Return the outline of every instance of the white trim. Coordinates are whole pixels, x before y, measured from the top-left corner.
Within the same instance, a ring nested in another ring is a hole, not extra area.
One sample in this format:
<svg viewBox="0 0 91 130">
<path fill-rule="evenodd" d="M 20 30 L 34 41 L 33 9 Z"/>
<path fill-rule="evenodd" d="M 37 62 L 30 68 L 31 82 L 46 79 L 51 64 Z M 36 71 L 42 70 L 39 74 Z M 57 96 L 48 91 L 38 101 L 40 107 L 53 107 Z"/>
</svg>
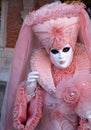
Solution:
<svg viewBox="0 0 91 130">
<path fill-rule="evenodd" d="M 7 0 L 2 0 L 1 3 L 1 23 L 0 36 L 0 48 L 4 48 L 6 43 L 6 30 L 7 18 L 8 4 Z"/>
</svg>

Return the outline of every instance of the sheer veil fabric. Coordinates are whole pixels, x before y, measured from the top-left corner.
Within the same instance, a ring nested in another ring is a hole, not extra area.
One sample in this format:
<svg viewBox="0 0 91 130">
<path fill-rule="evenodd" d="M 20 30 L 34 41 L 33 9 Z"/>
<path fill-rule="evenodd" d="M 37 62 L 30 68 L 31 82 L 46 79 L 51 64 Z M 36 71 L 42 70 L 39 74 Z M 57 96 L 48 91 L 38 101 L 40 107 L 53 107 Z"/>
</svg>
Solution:
<svg viewBox="0 0 91 130">
<path fill-rule="evenodd" d="M 70 5 L 63 3 L 63 4 L 60 2 L 53 2 L 55 3 L 45 5 L 36 11 L 34 11 L 28 14 L 25 19 L 21 29 L 19 35 L 16 45 L 13 59 L 10 73 L 10 77 L 7 85 L 3 103 L 2 110 L 1 119 L 0 130 L 14 130 L 13 125 L 13 120 L 12 118 L 13 114 L 13 110 L 16 92 L 18 88 L 19 83 L 25 80 L 28 71 L 30 58 L 34 49 L 36 48 L 40 48 L 43 46 L 41 46 L 39 41 L 34 35 L 32 30 L 32 26 L 39 23 L 43 22 L 49 19 L 66 16 L 78 16 L 80 21 L 80 26 L 79 41 L 84 44 L 85 44 L 85 47 L 90 60 L 91 60 L 91 21 L 88 15 L 85 10 L 85 7 L 83 3 L 78 3 L 68 4 Z"/>
</svg>

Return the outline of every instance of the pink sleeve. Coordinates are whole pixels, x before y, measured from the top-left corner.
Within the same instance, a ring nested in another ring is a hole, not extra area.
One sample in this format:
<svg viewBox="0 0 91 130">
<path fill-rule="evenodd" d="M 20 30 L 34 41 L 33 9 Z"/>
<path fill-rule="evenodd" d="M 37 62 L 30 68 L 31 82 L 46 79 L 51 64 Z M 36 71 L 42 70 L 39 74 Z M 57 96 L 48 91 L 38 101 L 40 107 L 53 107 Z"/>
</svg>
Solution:
<svg viewBox="0 0 91 130">
<path fill-rule="evenodd" d="M 43 92 L 41 88 L 40 87 L 39 85 L 37 88 L 37 90 L 35 95 L 28 104 L 27 101 L 27 99 L 26 94 L 24 90 L 24 84 L 25 83 L 21 84 L 17 92 L 14 106 L 13 116 L 14 128 L 17 130 L 33 130 L 35 128 L 39 121 L 41 116 L 42 116 L 42 108 L 43 102 L 42 104 L 43 100 Z"/>
<path fill-rule="evenodd" d="M 77 130 L 84 130 L 84 124 L 88 123 L 87 122 L 87 120 L 85 119 L 80 119 L 80 121 L 79 126 Z"/>
</svg>

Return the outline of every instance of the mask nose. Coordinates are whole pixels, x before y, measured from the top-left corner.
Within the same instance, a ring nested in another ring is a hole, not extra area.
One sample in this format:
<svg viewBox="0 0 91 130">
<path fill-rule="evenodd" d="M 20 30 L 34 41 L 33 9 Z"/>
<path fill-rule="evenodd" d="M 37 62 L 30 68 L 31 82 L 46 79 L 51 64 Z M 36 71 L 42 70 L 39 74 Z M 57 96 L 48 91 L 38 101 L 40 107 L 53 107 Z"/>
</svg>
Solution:
<svg viewBox="0 0 91 130">
<path fill-rule="evenodd" d="M 59 59 L 62 59 L 62 55 L 60 51 L 59 52 Z"/>
</svg>

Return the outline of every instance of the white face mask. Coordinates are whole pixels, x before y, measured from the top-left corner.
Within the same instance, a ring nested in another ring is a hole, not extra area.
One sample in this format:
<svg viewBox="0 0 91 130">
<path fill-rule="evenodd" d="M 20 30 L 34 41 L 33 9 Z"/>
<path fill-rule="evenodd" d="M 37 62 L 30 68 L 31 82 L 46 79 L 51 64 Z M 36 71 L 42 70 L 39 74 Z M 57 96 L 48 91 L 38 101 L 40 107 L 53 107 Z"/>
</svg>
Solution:
<svg viewBox="0 0 91 130">
<path fill-rule="evenodd" d="M 69 45 L 71 44 L 68 44 L 66 45 L 60 50 L 53 48 L 50 49 L 50 59 L 55 66 L 59 68 L 62 68 L 63 69 L 68 67 L 71 63 L 73 59 L 73 51 L 71 46 Z"/>
</svg>

